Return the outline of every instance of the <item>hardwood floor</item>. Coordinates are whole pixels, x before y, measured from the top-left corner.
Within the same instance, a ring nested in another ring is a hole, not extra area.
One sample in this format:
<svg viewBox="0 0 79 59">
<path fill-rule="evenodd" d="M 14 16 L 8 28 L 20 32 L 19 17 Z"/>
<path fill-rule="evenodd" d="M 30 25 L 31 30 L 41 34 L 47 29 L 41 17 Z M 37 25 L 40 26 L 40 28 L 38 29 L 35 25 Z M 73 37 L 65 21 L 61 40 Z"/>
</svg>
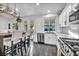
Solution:
<svg viewBox="0 0 79 59">
<path fill-rule="evenodd" d="M 28 49 L 27 49 L 27 53 L 26 54 L 24 48 L 22 48 L 23 50 L 23 56 L 56 56 L 57 54 L 57 47 L 53 45 L 44 44 L 40 44 L 31 42 L 31 44 L 28 51 Z M 17 54 L 14 56 L 21 56 L 21 52 L 17 53 L 19 52 L 17 51 L 16 50 Z M 27 48 L 27 45 L 26 47 Z"/>
<path fill-rule="evenodd" d="M 33 56 L 56 56 L 57 54 L 57 47 L 52 45 L 42 44 L 40 44 L 34 43 L 33 52 Z"/>
</svg>

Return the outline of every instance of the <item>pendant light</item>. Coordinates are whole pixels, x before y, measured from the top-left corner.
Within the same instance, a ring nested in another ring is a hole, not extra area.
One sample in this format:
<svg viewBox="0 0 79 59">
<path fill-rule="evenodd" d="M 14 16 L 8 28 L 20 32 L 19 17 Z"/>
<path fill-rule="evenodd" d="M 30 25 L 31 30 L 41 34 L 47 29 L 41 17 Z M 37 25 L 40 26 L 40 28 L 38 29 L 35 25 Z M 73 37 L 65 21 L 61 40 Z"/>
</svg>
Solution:
<svg viewBox="0 0 79 59">
<path fill-rule="evenodd" d="M 16 20 L 17 22 L 21 22 L 22 20 L 19 15 Z"/>
<path fill-rule="evenodd" d="M 19 14 L 16 18 L 17 23 L 18 22 L 21 22 L 22 20 L 20 17 L 20 11 Z M 16 2 L 15 4 L 15 14 L 16 12 Z"/>
</svg>

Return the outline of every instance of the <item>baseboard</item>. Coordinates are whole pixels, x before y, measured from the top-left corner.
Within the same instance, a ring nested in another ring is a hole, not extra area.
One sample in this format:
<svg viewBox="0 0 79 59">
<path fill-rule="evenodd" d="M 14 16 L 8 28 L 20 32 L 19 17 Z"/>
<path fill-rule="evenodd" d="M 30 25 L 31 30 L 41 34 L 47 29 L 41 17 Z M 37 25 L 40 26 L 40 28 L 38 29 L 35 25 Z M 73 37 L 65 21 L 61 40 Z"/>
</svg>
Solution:
<svg viewBox="0 0 79 59">
<path fill-rule="evenodd" d="M 44 42 L 38 42 L 38 44 L 44 44 Z"/>
<path fill-rule="evenodd" d="M 57 48 L 57 45 L 51 44 L 44 43 L 40 42 L 33 42 L 36 44 L 42 44 L 46 45 L 53 46 Z"/>
</svg>

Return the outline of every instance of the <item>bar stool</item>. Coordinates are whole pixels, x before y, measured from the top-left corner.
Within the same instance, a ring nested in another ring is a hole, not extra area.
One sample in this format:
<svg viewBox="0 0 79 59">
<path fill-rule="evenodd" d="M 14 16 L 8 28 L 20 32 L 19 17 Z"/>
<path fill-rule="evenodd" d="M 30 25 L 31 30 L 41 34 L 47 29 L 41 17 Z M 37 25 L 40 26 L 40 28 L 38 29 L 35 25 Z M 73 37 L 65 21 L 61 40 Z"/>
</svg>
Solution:
<svg viewBox="0 0 79 59">
<path fill-rule="evenodd" d="M 23 49 L 24 47 L 25 54 L 27 54 L 27 47 L 26 49 L 27 44 L 27 40 L 28 36 L 27 38 L 26 34 L 25 32 L 22 36 L 22 41 L 21 39 L 22 44 L 21 42 Z"/>
<path fill-rule="evenodd" d="M 27 45 L 26 38 L 25 36 L 24 39 L 24 44 L 23 42 L 25 53 L 27 53 L 26 48 L 26 43 Z"/>
<path fill-rule="evenodd" d="M 5 44 L 4 44 L 4 51 L 5 51 L 9 49 L 9 50 L 12 50 L 10 51 L 12 56 L 13 56 L 13 54 L 16 54 L 16 48 L 19 48 L 19 45 L 21 42 L 20 42 L 20 39 L 22 37 L 22 32 L 16 31 L 12 33 L 12 38 L 9 41 L 5 41 Z M 6 49 L 7 46 L 7 49 Z M 13 52 L 12 52 L 13 51 Z"/>
<path fill-rule="evenodd" d="M 4 54 L 5 56 L 9 55 L 13 56 L 16 55 L 16 45 L 13 44 L 13 41 L 7 43 L 10 43 L 5 45 L 4 46 Z"/>
<path fill-rule="evenodd" d="M 23 49 L 21 48 L 24 48 L 25 52 L 26 53 L 27 53 L 26 48 L 26 42 L 27 44 L 26 39 L 25 36 L 23 41 L 21 37 L 20 42 L 18 46 L 19 46 L 18 51 L 18 53 L 20 49 L 21 53 L 21 56 L 23 56 Z"/>
<path fill-rule="evenodd" d="M 9 54 L 11 45 L 11 37 L 3 39 L 4 51 L 4 55 L 5 55 Z M 7 52 L 8 52 L 8 53 L 7 54 Z"/>
<path fill-rule="evenodd" d="M 30 36 L 28 36 L 27 41 L 27 54 L 29 57 L 30 50 L 31 46 L 30 48 Z"/>
<path fill-rule="evenodd" d="M 18 51 L 20 50 L 21 53 L 21 56 L 23 56 L 23 49 L 22 48 L 25 45 L 23 44 L 22 38 L 19 39 L 19 42 L 15 41 L 8 42 L 8 44 L 7 45 L 4 45 L 4 53 L 5 55 L 8 55 L 8 54 L 12 56 L 14 56 L 17 55 L 16 49 Z M 18 49 L 18 50 L 17 49 Z M 19 52 L 18 52 L 19 53 Z"/>
<path fill-rule="evenodd" d="M 5 50 L 4 54 L 7 55 L 8 54 L 12 56 L 18 55 L 17 54 L 16 50 L 17 50 L 19 54 L 19 49 L 21 53 L 21 56 L 23 56 L 23 49 L 21 48 L 24 48 L 26 54 L 27 53 L 26 44 L 27 46 L 27 41 L 26 37 L 22 37 L 22 33 L 18 32 L 19 33 L 15 32 L 17 33 L 14 32 L 12 36 L 12 38 L 11 38 L 7 41 L 5 42 L 4 47 L 4 52 Z M 28 44 L 28 46 L 29 46 L 29 45 Z M 9 53 L 6 53 L 7 52 Z"/>
</svg>

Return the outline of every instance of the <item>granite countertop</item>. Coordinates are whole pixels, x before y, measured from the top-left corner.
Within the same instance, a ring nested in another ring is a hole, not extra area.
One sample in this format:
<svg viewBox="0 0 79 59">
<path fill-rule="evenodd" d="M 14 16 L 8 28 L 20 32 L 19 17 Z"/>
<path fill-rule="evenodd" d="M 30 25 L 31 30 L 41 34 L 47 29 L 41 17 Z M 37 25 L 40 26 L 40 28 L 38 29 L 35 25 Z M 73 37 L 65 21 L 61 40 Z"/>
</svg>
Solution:
<svg viewBox="0 0 79 59">
<path fill-rule="evenodd" d="M 12 35 L 12 33 L 0 33 L 0 36 L 5 36 Z"/>
</svg>

